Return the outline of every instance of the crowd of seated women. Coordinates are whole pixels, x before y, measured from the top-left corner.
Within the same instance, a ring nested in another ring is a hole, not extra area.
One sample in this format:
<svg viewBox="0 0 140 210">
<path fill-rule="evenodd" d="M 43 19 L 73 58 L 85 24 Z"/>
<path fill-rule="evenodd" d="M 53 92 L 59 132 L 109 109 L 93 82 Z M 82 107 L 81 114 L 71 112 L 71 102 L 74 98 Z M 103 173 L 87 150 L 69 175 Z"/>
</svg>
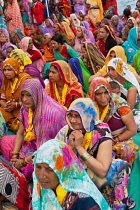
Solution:
<svg viewBox="0 0 140 210">
<path fill-rule="evenodd" d="M 0 209 L 9 210 L 91 210 L 125 210 L 129 209 L 140 210 L 140 193 L 140 162 L 139 144 L 140 120 L 140 29 L 140 1 L 138 0 L 136 5 L 139 10 L 132 10 L 128 7 L 124 9 L 123 14 L 119 16 L 115 7 L 106 1 L 102 4 L 101 0 L 93 1 L 69 0 L 49 1 L 47 11 L 44 1 L 35 0 L 31 2 L 12 0 L 8 0 L 0 4 Z"/>
</svg>

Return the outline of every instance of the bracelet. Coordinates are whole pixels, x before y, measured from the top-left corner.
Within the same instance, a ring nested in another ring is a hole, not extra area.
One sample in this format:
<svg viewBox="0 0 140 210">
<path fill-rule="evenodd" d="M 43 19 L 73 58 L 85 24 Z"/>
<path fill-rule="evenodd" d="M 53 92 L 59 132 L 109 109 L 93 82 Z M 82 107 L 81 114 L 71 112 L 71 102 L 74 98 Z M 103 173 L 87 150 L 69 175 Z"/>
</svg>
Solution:
<svg viewBox="0 0 140 210">
<path fill-rule="evenodd" d="M 30 163 L 26 160 L 26 156 L 24 159 L 25 163 L 29 164 L 27 163 Z"/>
<path fill-rule="evenodd" d="M 91 157 L 91 155 L 87 152 L 86 152 L 81 155 L 80 156 L 83 161 L 85 161 Z"/>
<path fill-rule="evenodd" d="M 20 159 L 20 166 L 23 167 L 23 165 L 22 160 L 24 159 Z"/>
<path fill-rule="evenodd" d="M 14 152 L 14 151 L 10 153 L 18 155 L 20 153 L 18 152 Z"/>
</svg>

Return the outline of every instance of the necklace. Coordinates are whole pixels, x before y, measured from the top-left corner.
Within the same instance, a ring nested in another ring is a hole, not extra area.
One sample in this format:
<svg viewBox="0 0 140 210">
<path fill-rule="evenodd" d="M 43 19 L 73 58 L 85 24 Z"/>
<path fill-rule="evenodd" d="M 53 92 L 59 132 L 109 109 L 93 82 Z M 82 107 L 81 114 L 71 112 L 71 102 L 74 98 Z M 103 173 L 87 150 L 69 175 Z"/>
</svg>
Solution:
<svg viewBox="0 0 140 210">
<path fill-rule="evenodd" d="M 65 104 L 65 102 L 68 89 L 68 85 L 66 84 L 65 83 L 62 91 L 62 96 L 60 96 L 58 90 L 56 86 L 56 82 L 54 85 L 54 87 L 56 98 L 59 104 L 61 104 L 63 107 Z"/>
</svg>

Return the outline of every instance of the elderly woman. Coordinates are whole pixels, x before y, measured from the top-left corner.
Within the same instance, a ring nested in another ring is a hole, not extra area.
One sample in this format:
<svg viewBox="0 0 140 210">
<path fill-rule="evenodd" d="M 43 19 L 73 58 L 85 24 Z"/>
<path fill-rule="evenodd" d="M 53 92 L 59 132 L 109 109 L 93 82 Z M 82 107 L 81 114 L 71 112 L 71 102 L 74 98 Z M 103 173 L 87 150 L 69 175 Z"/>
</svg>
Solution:
<svg viewBox="0 0 140 210">
<path fill-rule="evenodd" d="M 43 57 L 42 56 L 41 52 L 33 45 L 33 41 L 31 37 L 25 37 L 21 40 L 20 45 L 20 47 L 29 57 L 32 61 L 32 64 L 38 68 L 40 72 L 42 72 L 44 67 L 45 61 Z"/>
<path fill-rule="evenodd" d="M 92 181 L 93 181 L 105 197 L 112 209 L 124 209 L 128 207 L 133 207 L 134 203 L 129 202 L 127 191 L 127 184 L 130 171 L 130 165 L 126 162 L 119 159 L 115 160 L 114 158 L 112 161 L 112 140 L 109 128 L 107 124 L 102 122 L 98 120 L 96 110 L 94 104 L 91 99 L 87 98 L 79 98 L 74 101 L 70 106 L 66 114 L 66 120 L 68 124 L 61 129 L 55 138 L 66 142 L 69 144 L 79 159 L 82 161 L 83 165 Z M 121 191 L 121 196 L 118 195 L 118 189 L 122 190 Z M 125 180 L 126 182 L 122 181 Z"/>
<path fill-rule="evenodd" d="M 86 210 L 93 209 L 97 210 L 101 209 L 106 210 L 110 208 L 107 203 L 96 187 L 92 182 L 87 175 L 80 162 L 71 149 L 68 145 L 63 142 L 56 140 L 52 139 L 41 146 L 35 155 L 34 160 L 34 172 L 33 179 L 34 183 L 33 194 L 33 198 L 32 202 L 33 210 L 37 210 L 44 209 L 44 210 L 56 208 L 58 210 L 75 210 L 73 209 L 80 210 Z"/>
<path fill-rule="evenodd" d="M 109 126 L 111 130 L 113 137 L 113 149 L 114 149 L 116 153 L 116 157 L 118 157 L 127 161 L 131 164 L 133 163 L 135 156 L 136 152 L 138 148 L 133 142 L 130 138 L 135 135 L 137 130 L 133 115 L 131 110 L 128 104 L 124 99 L 120 97 L 115 94 L 112 94 L 112 91 L 110 85 L 107 80 L 101 77 L 96 77 L 91 83 L 89 91 L 89 96 L 95 103 L 97 111 L 98 117 L 101 121 L 108 123 Z M 127 152 L 129 149 L 129 153 Z"/>
<path fill-rule="evenodd" d="M 18 128 L 18 122 L 17 118 L 20 110 L 21 105 L 20 98 L 20 89 L 22 84 L 26 79 L 31 78 L 29 74 L 24 73 L 20 73 L 20 68 L 19 64 L 17 60 L 13 58 L 9 58 L 3 62 L 2 68 L 3 74 L 2 87 L 1 102 L 0 100 L 1 107 L 0 109 L 2 113 L 5 120 L 7 126 L 9 130 L 16 132 Z"/>
</svg>

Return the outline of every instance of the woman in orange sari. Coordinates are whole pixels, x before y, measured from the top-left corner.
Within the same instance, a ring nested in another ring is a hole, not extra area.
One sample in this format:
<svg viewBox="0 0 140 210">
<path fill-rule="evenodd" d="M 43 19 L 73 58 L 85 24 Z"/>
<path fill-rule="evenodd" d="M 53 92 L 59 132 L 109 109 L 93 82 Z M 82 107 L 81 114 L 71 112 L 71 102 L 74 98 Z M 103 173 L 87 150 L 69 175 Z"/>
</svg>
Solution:
<svg viewBox="0 0 140 210">
<path fill-rule="evenodd" d="M 70 67 L 65 61 L 59 60 L 58 61 L 52 62 L 51 65 L 49 75 L 49 83 L 47 84 L 45 89 L 49 96 L 56 100 L 58 103 L 67 108 L 69 107 L 72 102 L 73 101 L 78 98 L 83 97 L 83 93 L 82 86 L 78 81 L 77 77 L 75 76 Z"/>
<path fill-rule="evenodd" d="M 22 84 L 26 79 L 31 78 L 31 76 L 25 73 L 20 73 L 20 66 L 17 60 L 13 58 L 9 58 L 3 62 L 2 68 L 3 72 L 2 85 L 2 91 L 0 103 L 1 104 L 0 111 L 1 111 L 4 118 L 7 126 L 9 130 L 16 132 L 18 128 L 18 121 L 17 119 L 21 105 L 22 105 L 20 101 L 20 88 Z"/>
</svg>

